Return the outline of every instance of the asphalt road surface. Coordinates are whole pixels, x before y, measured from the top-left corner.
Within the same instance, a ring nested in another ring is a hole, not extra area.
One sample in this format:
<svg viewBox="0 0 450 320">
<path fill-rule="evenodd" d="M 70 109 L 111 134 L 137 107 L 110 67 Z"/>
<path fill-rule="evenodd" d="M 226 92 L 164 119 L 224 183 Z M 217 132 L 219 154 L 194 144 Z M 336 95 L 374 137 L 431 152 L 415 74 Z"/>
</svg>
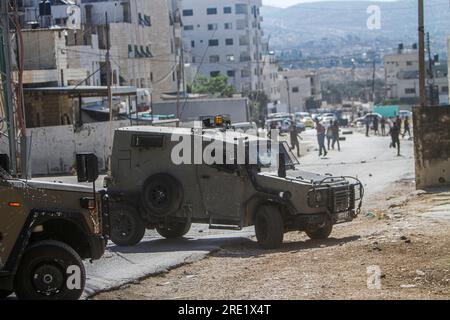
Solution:
<svg viewBox="0 0 450 320">
<path fill-rule="evenodd" d="M 242 237 L 249 238 L 255 234 L 252 227 L 239 232 L 233 231 L 209 231 L 206 225 L 195 225 L 185 239 L 168 241 L 161 239 L 154 231 L 149 231 L 140 245 L 132 248 L 121 248 L 109 243 L 105 256 L 101 260 L 86 264 L 88 277 L 85 295 L 89 296 L 99 292 L 116 288 L 122 285 L 136 281 L 144 277 L 166 271 L 186 263 L 200 260 L 223 245 L 235 241 L 240 241 Z M 402 140 L 402 156 L 398 157 L 395 149 L 389 149 L 390 138 L 375 136 L 367 137 L 356 131 L 350 135 L 344 135 L 347 140 L 341 142 L 341 152 L 331 150 L 326 158 L 318 156 L 315 130 L 308 130 L 302 134 L 304 140 L 301 145 L 301 152 L 304 156 L 300 158 L 300 167 L 308 171 L 341 176 L 355 176 L 363 182 L 366 190 L 366 207 L 370 205 L 370 199 L 400 179 L 413 179 L 414 166 L 413 153 L 413 143 L 409 140 Z M 57 177 L 55 178 L 40 178 L 40 180 L 59 181 L 69 183 L 75 183 L 76 177 Z M 103 181 L 99 181 L 100 187 Z"/>
</svg>

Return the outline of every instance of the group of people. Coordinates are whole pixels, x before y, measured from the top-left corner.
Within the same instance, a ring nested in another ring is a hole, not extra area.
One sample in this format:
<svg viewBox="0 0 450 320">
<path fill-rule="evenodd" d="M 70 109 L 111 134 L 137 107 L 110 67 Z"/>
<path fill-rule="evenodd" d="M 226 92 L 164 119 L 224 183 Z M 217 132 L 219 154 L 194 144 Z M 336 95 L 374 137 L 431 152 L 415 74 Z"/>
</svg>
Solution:
<svg viewBox="0 0 450 320">
<path fill-rule="evenodd" d="M 380 120 L 376 115 L 372 122 L 370 118 L 366 118 L 366 136 L 369 137 L 370 127 L 373 123 L 373 129 L 376 136 L 379 132 L 379 127 L 381 127 L 381 135 L 386 137 L 386 126 L 389 125 L 389 134 L 391 138 L 390 148 L 397 148 L 398 156 L 402 155 L 401 154 L 400 145 L 400 135 L 404 139 L 407 133 L 411 140 L 411 131 L 410 120 L 407 116 L 403 121 L 398 115 L 394 121 L 388 120 L 383 116 Z M 402 123 L 404 129 L 403 133 L 401 132 L 402 128 Z"/>
<path fill-rule="evenodd" d="M 319 156 L 324 156 L 326 157 L 331 149 L 335 150 L 335 146 L 337 143 L 338 151 L 341 151 L 340 140 L 340 128 L 339 123 L 336 119 L 335 121 L 331 120 L 328 126 L 326 127 L 321 123 L 319 119 L 316 118 L 315 121 L 319 147 Z M 325 144 L 325 138 L 327 141 L 327 147 Z M 329 147 L 331 143 L 331 148 Z"/>
</svg>

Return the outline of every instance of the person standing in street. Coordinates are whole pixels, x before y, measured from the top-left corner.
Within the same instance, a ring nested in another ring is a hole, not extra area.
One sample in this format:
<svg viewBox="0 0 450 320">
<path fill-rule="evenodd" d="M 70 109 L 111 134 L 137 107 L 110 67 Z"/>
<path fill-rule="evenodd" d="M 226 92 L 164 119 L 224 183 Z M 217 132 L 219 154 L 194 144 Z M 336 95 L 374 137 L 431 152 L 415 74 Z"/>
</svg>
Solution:
<svg viewBox="0 0 450 320">
<path fill-rule="evenodd" d="M 338 121 L 337 120 L 333 122 L 332 129 L 332 148 L 334 151 L 336 142 L 337 142 L 338 149 L 339 153 L 341 151 L 340 142 L 340 129 Z"/>
<path fill-rule="evenodd" d="M 385 117 L 382 117 L 380 121 L 381 131 L 382 136 L 386 136 L 386 121 Z"/>
<path fill-rule="evenodd" d="M 315 123 L 316 121 L 316 129 L 319 147 L 319 156 L 322 156 L 322 153 L 325 157 L 328 154 L 325 145 L 325 139 L 326 131 L 325 127 L 321 124 L 319 120 L 316 117 Z"/>
<path fill-rule="evenodd" d="M 300 145 L 299 138 L 301 139 L 299 131 L 294 121 L 291 125 L 290 128 L 290 136 L 291 146 L 291 150 L 297 149 L 297 156 L 300 157 Z"/>
<path fill-rule="evenodd" d="M 369 137 L 370 125 L 371 124 L 370 117 L 366 117 L 365 121 L 366 129 L 366 137 Z"/>
<path fill-rule="evenodd" d="M 402 135 L 403 139 L 405 136 L 407 132 L 408 134 L 410 139 L 411 139 L 411 135 L 410 126 L 409 117 L 406 117 L 404 121 L 404 131 Z"/>
<path fill-rule="evenodd" d="M 397 148 L 398 152 L 397 156 L 401 156 L 400 151 L 400 127 L 399 127 L 397 122 L 394 122 L 394 123 L 390 130 L 391 140 L 392 138 L 391 147 L 396 148 Z"/>
<path fill-rule="evenodd" d="M 331 119 L 330 122 L 327 127 L 326 130 L 327 149 L 329 152 L 330 148 L 331 142 L 333 138 L 332 128 L 333 124 L 333 122 Z"/>
<path fill-rule="evenodd" d="M 373 122 L 373 127 L 374 133 L 377 137 L 379 130 L 379 121 L 378 116 L 375 115 Z"/>
</svg>

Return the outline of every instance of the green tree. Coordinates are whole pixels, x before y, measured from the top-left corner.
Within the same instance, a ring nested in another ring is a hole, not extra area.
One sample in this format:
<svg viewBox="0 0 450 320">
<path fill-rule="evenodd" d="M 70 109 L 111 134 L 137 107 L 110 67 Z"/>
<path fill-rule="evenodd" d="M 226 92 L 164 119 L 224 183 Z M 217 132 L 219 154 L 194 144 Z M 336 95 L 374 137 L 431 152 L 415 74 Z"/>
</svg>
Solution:
<svg viewBox="0 0 450 320">
<path fill-rule="evenodd" d="M 192 85 L 192 93 L 197 94 L 208 94 L 220 97 L 232 97 L 235 92 L 235 88 L 228 83 L 228 77 L 224 75 L 220 74 L 216 76 L 209 78 L 201 75 L 197 77 L 195 81 Z"/>
</svg>

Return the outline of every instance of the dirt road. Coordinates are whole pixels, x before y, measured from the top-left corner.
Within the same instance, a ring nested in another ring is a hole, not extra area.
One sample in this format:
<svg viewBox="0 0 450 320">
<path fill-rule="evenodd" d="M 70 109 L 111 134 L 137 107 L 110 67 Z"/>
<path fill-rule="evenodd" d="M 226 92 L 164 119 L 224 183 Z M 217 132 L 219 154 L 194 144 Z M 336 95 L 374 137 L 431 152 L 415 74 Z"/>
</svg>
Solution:
<svg viewBox="0 0 450 320">
<path fill-rule="evenodd" d="M 413 181 L 407 180 L 394 185 L 390 189 L 371 198 L 364 215 L 352 223 L 336 227 L 330 240 L 322 241 L 311 241 L 302 233 L 289 233 L 281 250 L 261 251 L 254 240 L 243 240 L 240 244 L 226 247 L 212 254 L 204 260 L 175 269 L 167 273 L 151 277 L 131 285 L 95 296 L 94 299 L 319 299 L 450 299 L 450 192 L 430 193 L 418 193 L 413 190 Z"/>
</svg>

